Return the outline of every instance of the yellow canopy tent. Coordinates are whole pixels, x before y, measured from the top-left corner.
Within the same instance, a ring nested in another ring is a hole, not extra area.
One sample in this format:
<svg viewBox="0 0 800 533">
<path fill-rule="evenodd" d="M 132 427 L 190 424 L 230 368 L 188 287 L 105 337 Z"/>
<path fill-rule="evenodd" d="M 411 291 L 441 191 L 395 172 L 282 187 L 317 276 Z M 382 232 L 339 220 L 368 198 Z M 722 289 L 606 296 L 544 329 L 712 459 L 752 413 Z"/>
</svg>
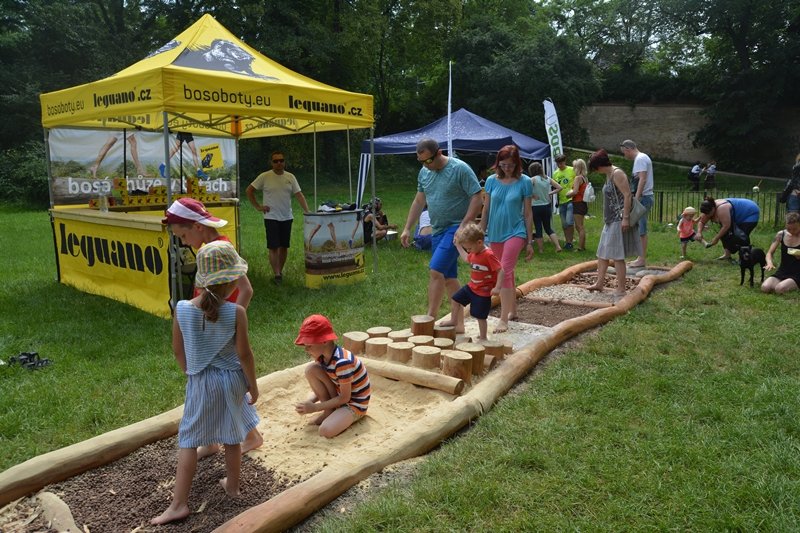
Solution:
<svg viewBox="0 0 800 533">
<path fill-rule="evenodd" d="M 238 39 L 207 13 L 185 31 L 146 58 L 107 78 L 90 83 L 41 95 L 42 123 L 45 128 L 64 127 L 80 127 L 117 130 L 128 127 L 156 131 L 166 128 L 202 135 L 219 135 L 243 138 L 373 127 L 373 99 L 371 95 L 348 92 L 316 81 L 296 73 L 267 58 Z"/>
<path fill-rule="evenodd" d="M 292 71 L 269 59 L 237 38 L 207 13 L 182 33 L 144 59 L 105 79 L 41 95 L 42 121 L 46 134 L 53 128 L 83 128 L 95 130 L 137 130 L 163 132 L 166 175 L 169 182 L 170 132 L 184 132 L 212 137 L 231 137 L 236 139 L 366 128 L 373 127 L 373 99 L 371 95 L 350 92 L 321 83 Z M 170 257 L 171 282 L 170 300 L 177 301 L 178 245 L 172 241 Z M 167 186 L 167 201 L 171 202 L 171 187 Z M 373 171 L 372 183 L 373 195 L 375 186 Z M 316 163 L 314 182 L 316 187 Z"/>
</svg>

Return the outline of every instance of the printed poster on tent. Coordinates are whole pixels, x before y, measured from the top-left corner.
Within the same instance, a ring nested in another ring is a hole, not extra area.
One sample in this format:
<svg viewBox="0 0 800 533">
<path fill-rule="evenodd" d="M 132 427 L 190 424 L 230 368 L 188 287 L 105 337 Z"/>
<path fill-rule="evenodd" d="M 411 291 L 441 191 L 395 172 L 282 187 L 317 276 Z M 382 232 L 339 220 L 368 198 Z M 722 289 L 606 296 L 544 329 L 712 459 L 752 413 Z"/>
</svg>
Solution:
<svg viewBox="0 0 800 533">
<path fill-rule="evenodd" d="M 137 131 L 104 131 L 57 128 L 49 131 L 49 144 L 53 201 L 55 205 L 84 205 L 92 198 L 110 194 L 114 178 L 127 177 L 128 194 L 147 194 L 151 187 L 165 186 L 167 171 L 165 164 L 164 139 L 161 133 Z M 200 136 L 187 133 L 172 133 L 169 140 L 170 151 L 169 168 L 173 193 L 186 192 L 186 178 L 199 178 L 199 186 L 205 186 L 208 193 L 219 194 L 220 198 L 232 198 L 237 196 L 236 169 L 236 147 L 233 139 Z"/>
</svg>

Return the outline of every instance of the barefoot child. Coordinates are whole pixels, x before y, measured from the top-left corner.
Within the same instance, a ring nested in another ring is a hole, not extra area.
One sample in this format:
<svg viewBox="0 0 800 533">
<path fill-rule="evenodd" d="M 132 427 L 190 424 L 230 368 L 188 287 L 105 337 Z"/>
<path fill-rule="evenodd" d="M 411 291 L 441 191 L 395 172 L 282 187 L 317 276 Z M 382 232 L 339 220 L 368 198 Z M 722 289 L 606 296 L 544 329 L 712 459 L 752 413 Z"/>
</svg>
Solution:
<svg viewBox="0 0 800 533">
<path fill-rule="evenodd" d="M 680 239 L 681 249 L 680 259 L 685 259 L 687 247 L 688 243 L 694 239 L 696 233 L 695 229 L 696 227 L 697 219 L 695 218 L 696 212 L 695 208 L 689 206 L 684 209 L 681 215 L 680 220 L 677 226 L 677 232 Z"/>
<path fill-rule="evenodd" d="M 191 198 L 182 198 L 173 202 L 166 211 L 161 223 L 169 226 L 172 233 L 180 239 L 183 244 L 199 250 L 206 243 L 218 241 L 230 242 L 229 238 L 219 233 L 217 229 L 227 225 L 227 221 L 213 216 L 206 209 L 202 202 Z M 227 299 L 247 309 L 253 295 L 252 286 L 247 275 L 243 275 L 236 282 L 235 289 Z M 263 444 L 263 437 L 257 429 L 253 428 L 248 434 L 241 446 L 242 454 L 259 447 Z M 198 458 L 203 458 L 217 452 L 221 447 L 216 443 L 209 446 L 203 446 L 198 449 Z M 200 287 L 195 287 L 193 296 L 198 297 L 201 292 Z M 252 415 L 256 416 L 254 409 Z"/>
<path fill-rule="evenodd" d="M 259 395 L 256 380 L 253 355 L 248 338 L 248 324 L 246 312 L 242 306 L 226 301 L 236 286 L 236 281 L 247 273 L 247 264 L 228 242 L 216 241 L 202 246 L 197 255 L 198 269 L 195 284 L 204 289 L 200 296 L 178 302 L 173 323 L 173 349 L 178 364 L 187 375 L 186 398 L 178 435 L 179 452 L 175 485 L 171 505 L 160 515 L 152 519 L 150 523 L 157 525 L 182 519 L 189 515 L 188 498 L 197 463 L 198 447 L 221 443 L 225 445 L 226 477 L 219 482 L 230 497 L 238 496 L 241 460 L 240 443 L 259 420 L 248 415 L 245 404 L 254 404 Z"/>
<path fill-rule="evenodd" d="M 503 270 L 499 260 L 490 249 L 484 243 L 484 233 L 476 224 L 467 224 L 459 235 L 456 245 L 461 258 L 470 264 L 471 268 L 470 280 L 467 285 L 461 287 L 452 297 L 451 306 L 451 316 L 456 316 L 457 306 L 465 306 L 470 304 L 470 314 L 477 320 L 479 328 L 479 340 L 487 340 L 487 319 L 491 306 L 491 295 L 499 295 L 503 279 Z M 496 332 L 505 331 L 500 324 Z"/>
<path fill-rule="evenodd" d="M 366 368 L 357 357 L 334 342 L 337 338 L 330 322 L 326 317 L 318 314 L 307 317 L 302 323 L 299 334 L 295 341 L 295 345 L 303 345 L 308 356 L 314 359 L 305 369 L 305 376 L 311 387 L 312 394 L 308 400 L 295 405 L 296 413 L 303 414 L 322 412 L 313 420 L 312 425 L 319 425 L 319 435 L 329 438 L 337 436 L 366 414 L 371 394 L 371 385 Z"/>
</svg>

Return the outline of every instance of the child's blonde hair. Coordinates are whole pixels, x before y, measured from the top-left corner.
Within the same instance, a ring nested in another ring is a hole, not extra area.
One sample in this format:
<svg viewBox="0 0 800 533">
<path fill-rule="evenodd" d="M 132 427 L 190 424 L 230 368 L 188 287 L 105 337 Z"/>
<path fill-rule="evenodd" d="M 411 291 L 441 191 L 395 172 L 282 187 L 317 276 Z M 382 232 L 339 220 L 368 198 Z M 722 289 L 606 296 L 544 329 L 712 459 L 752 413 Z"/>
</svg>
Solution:
<svg viewBox="0 0 800 533">
<path fill-rule="evenodd" d="M 469 223 L 463 228 L 459 234 L 458 243 L 459 244 L 466 242 L 475 242 L 479 240 L 483 240 L 485 238 L 485 234 L 477 224 L 473 223 Z"/>
<path fill-rule="evenodd" d="M 586 162 L 582 159 L 577 159 L 572 162 L 573 168 L 577 176 L 578 175 L 586 176 L 587 172 L 587 167 Z"/>
</svg>

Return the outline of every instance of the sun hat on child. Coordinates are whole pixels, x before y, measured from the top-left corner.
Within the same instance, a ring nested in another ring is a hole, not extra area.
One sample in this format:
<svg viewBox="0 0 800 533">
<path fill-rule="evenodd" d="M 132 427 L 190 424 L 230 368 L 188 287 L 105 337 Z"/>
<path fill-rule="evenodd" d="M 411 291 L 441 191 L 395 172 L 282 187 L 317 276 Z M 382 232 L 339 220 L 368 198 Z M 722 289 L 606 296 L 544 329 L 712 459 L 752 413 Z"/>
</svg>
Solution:
<svg viewBox="0 0 800 533">
<path fill-rule="evenodd" d="M 696 214 L 696 210 L 694 207 L 688 206 L 690 207 L 686 207 L 683 211 L 683 214 L 690 215 L 694 215 Z"/>
<path fill-rule="evenodd" d="M 231 243 L 224 241 L 213 241 L 202 246 L 197 253 L 196 259 L 197 271 L 195 279 L 195 286 L 202 288 L 226 283 L 237 280 L 247 273 L 248 265 L 246 261 L 240 257 Z"/>
<path fill-rule="evenodd" d="M 337 339 L 338 338 L 334 332 L 333 327 L 329 319 L 322 315 L 316 314 L 307 317 L 303 322 L 300 328 L 299 334 L 295 340 L 295 345 L 321 344 L 328 341 Z"/>
<path fill-rule="evenodd" d="M 221 228 L 227 224 L 226 220 L 215 217 L 208 212 L 202 202 L 192 198 L 181 198 L 173 202 L 165 212 L 166 217 L 162 219 L 162 224 L 184 224 L 199 223 L 206 226 L 217 228 Z"/>
</svg>

